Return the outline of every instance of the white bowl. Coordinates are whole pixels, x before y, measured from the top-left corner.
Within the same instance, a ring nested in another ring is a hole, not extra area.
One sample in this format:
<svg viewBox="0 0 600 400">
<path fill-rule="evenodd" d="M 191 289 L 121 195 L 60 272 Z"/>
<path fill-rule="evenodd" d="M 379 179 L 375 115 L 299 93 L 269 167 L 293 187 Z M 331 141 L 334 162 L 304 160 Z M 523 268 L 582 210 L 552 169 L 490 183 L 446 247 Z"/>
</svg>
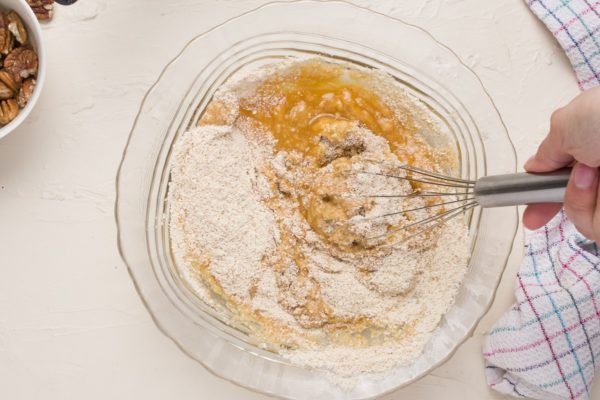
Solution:
<svg viewBox="0 0 600 400">
<path fill-rule="evenodd" d="M 42 33 L 40 24 L 32 10 L 25 0 L 0 0 L 0 6 L 4 11 L 13 10 L 19 14 L 28 32 L 29 39 L 35 50 L 38 56 L 39 62 L 38 71 L 36 79 L 36 85 L 33 94 L 26 105 L 19 113 L 15 119 L 5 126 L 0 127 L 0 139 L 4 137 L 14 130 L 27 118 L 37 102 L 39 97 L 45 80 L 46 68 L 46 64 L 45 49 L 42 38 Z"/>
</svg>

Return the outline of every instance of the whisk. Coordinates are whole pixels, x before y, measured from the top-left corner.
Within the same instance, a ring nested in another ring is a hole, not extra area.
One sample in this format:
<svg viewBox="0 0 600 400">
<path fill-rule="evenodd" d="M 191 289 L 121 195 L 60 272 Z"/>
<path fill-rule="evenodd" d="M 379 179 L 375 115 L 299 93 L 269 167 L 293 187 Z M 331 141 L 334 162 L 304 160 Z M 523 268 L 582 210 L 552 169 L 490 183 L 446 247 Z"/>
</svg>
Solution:
<svg viewBox="0 0 600 400">
<path fill-rule="evenodd" d="M 413 227 L 417 230 L 409 236 L 415 236 L 451 218 L 461 215 L 466 211 L 478 206 L 486 208 L 533 204 L 538 203 L 562 203 L 571 171 L 570 167 L 547 173 L 520 173 L 486 176 L 474 181 L 456 178 L 404 165 L 396 166 L 407 173 L 403 175 L 390 173 L 361 171 L 361 173 L 376 175 L 393 179 L 399 179 L 416 183 L 429 189 L 419 190 L 409 194 L 373 194 L 365 197 L 423 197 L 440 198 L 442 201 L 419 207 L 390 213 L 370 218 L 377 218 L 410 213 L 436 207 L 443 207 L 443 211 L 435 215 L 398 227 L 384 235 L 368 238 L 373 239 Z"/>
</svg>

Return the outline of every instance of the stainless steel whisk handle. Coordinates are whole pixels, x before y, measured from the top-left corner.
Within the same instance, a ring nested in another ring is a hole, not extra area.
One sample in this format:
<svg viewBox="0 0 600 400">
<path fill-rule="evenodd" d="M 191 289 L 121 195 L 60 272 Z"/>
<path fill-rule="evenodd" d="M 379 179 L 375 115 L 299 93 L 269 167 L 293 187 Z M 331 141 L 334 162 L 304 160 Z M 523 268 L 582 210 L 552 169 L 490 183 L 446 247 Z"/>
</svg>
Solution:
<svg viewBox="0 0 600 400">
<path fill-rule="evenodd" d="M 571 171 L 571 167 L 547 173 L 523 173 L 489 176 L 478 179 L 474 187 L 474 193 L 476 202 L 483 207 L 495 207 L 521 205 L 540 203 L 562 203 L 564 198 L 565 191 Z"/>
</svg>

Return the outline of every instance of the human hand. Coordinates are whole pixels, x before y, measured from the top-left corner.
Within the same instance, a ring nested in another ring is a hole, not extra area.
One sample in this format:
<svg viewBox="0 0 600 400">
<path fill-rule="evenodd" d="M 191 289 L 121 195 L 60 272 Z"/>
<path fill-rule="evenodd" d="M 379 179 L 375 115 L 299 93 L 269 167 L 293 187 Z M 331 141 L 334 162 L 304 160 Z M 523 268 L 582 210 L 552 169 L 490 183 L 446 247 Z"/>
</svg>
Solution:
<svg viewBox="0 0 600 400">
<path fill-rule="evenodd" d="M 566 106 L 555 111 L 551 116 L 550 132 L 540 145 L 536 154 L 527 161 L 524 167 L 528 172 L 548 172 L 570 165 L 574 165 L 566 191 L 564 205 L 567 215 L 581 233 L 592 241 L 600 240 L 600 199 L 598 189 L 600 158 L 600 87 L 583 92 L 577 96 Z M 524 225 L 530 229 L 536 229 L 547 223 L 561 208 L 561 204 L 535 204 L 527 207 L 523 217 Z"/>
</svg>

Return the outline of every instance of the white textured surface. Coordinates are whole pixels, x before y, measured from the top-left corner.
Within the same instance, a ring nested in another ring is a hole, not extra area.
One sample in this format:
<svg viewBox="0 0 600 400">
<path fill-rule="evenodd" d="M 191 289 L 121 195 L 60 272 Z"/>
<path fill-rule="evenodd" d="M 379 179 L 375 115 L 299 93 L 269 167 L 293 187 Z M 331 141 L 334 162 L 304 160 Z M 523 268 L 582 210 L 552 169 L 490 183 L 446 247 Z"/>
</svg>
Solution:
<svg viewBox="0 0 600 400">
<path fill-rule="evenodd" d="M 54 21 L 43 30 L 48 49 L 48 77 L 45 90 L 29 121 L 0 142 L 0 251 L 2 275 L 0 282 L 0 399 L 115 399 L 128 398 L 161 399 L 260 399 L 264 398 L 214 377 L 186 356 L 155 327 L 139 299 L 116 248 L 116 230 L 113 216 L 114 178 L 124 144 L 143 95 L 165 65 L 191 37 L 231 17 L 264 3 L 260 1 L 144 0 L 82 0 L 70 7 L 58 7 Z M 504 118 L 522 164 L 546 132 L 551 111 L 579 92 L 568 62 L 551 36 L 529 11 L 522 0 L 387 0 L 355 2 L 423 27 L 452 49 L 478 73 Z M 481 352 L 482 334 L 511 302 L 514 277 L 522 249 L 520 235 L 494 304 L 473 335 L 447 363 L 418 382 L 385 398 L 389 399 L 500 399 L 485 386 Z M 600 397 L 598 385 L 594 393 Z"/>
</svg>

